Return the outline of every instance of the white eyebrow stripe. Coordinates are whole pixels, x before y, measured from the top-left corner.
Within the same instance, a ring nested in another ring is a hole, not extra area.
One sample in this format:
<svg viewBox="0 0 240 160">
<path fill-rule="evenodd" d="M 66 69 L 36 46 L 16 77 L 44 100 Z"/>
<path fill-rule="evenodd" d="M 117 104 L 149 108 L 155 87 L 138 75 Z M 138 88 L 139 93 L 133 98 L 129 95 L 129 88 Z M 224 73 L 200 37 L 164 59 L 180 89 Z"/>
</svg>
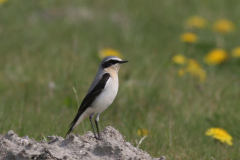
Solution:
<svg viewBox="0 0 240 160">
<path fill-rule="evenodd" d="M 116 58 L 115 58 L 111 58 L 106 61 L 114 60 L 121 61 L 123 60 Z"/>
</svg>

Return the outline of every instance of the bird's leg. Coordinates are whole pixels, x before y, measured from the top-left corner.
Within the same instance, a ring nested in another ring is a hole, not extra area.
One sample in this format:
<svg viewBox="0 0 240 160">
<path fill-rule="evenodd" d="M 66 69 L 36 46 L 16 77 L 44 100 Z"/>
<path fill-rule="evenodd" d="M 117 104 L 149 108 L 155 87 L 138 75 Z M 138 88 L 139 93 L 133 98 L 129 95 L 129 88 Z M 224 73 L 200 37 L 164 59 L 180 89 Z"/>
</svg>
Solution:
<svg viewBox="0 0 240 160">
<path fill-rule="evenodd" d="M 100 140 L 102 140 L 101 136 L 99 132 L 98 121 L 99 121 L 99 117 L 100 113 L 98 113 L 95 120 L 96 128 L 97 126 L 98 138 Z"/>
<path fill-rule="evenodd" d="M 97 138 L 94 127 L 92 120 L 92 119 L 94 115 L 95 114 L 91 114 L 89 117 L 89 119 L 90 119 L 93 130 L 95 138 L 97 139 Z"/>
</svg>

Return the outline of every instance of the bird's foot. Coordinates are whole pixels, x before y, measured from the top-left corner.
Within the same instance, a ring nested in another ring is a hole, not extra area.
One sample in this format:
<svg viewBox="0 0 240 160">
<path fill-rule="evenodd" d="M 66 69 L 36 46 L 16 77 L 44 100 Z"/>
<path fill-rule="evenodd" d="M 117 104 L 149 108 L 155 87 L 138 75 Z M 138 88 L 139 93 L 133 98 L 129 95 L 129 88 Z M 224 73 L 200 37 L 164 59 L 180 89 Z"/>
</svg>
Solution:
<svg viewBox="0 0 240 160">
<path fill-rule="evenodd" d="M 102 140 L 102 138 L 96 137 L 94 137 L 98 140 Z"/>
<path fill-rule="evenodd" d="M 102 140 L 102 138 L 99 134 L 98 138 L 97 136 L 94 137 L 98 140 Z"/>
</svg>

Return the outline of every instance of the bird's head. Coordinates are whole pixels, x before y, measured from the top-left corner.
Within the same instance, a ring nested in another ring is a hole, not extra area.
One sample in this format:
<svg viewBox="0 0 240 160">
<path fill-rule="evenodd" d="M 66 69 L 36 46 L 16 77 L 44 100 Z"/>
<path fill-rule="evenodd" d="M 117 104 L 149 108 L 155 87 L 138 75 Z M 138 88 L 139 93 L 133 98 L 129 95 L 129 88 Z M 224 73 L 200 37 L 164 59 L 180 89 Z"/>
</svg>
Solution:
<svg viewBox="0 0 240 160">
<path fill-rule="evenodd" d="M 115 70 L 117 73 L 119 69 L 121 64 L 128 62 L 129 61 L 124 61 L 118 57 L 114 56 L 108 56 L 104 58 L 101 63 L 101 67 L 105 70 Z"/>
</svg>

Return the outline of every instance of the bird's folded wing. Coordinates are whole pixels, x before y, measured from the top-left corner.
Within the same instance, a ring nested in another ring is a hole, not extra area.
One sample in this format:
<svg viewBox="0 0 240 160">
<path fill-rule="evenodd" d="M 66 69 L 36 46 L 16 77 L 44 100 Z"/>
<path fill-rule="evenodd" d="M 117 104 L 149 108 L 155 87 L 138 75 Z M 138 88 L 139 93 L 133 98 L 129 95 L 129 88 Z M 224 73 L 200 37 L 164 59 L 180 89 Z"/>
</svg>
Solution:
<svg viewBox="0 0 240 160">
<path fill-rule="evenodd" d="M 81 111 L 79 112 L 84 112 L 92 103 L 102 91 L 105 88 L 106 84 L 106 83 L 110 77 L 110 74 L 109 73 L 105 73 L 100 80 L 97 85 L 93 88 L 91 92 L 87 94 L 83 100 L 82 104 L 81 104 L 78 112 Z"/>
<path fill-rule="evenodd" d="M 107 82 L 110 77 L 110 74 L 109 73 L 105 73 L 94 88 L 93 88 L 91 92 L 86 95 L 82 102 L 80 106 L 77 114 L 70 126 L 70 130 L 71 129 L 78 120 L 78 119 L 81 115 L 92 103 L 102 91 L 104 89 Z"/>
</svg>

